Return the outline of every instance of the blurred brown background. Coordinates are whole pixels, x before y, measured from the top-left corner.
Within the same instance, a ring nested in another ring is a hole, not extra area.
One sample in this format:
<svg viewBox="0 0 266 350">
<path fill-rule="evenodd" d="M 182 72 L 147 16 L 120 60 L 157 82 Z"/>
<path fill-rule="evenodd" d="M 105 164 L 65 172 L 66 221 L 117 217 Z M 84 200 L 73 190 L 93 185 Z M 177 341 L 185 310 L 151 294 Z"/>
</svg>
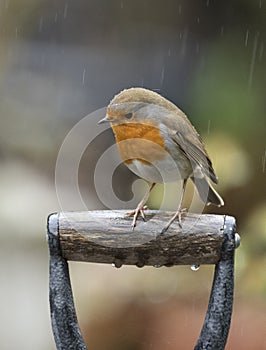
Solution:
<svg viewBox="0 0 266 350">
<path fill-rule="evenodd" d="M 0 239 L 0 312 L 1 316 L 0 333 L 1 349 L 55 349 L 50 325 L 48 302 L 48 254 L 45 239 L 46 218 L 49 213 L 60 210 L 54 184 L 54 174 L 57 155 L 66 134 L 83 117 L 97 109 L 106 106 L 115 93 L 126 87 L 143 86 L 161 93 L 183 109 L 202 135 L 220 180 L 218 189 L 227 204 L 219 210 L 208 207 L 207 211 L 230 214 L 237 218 L 238 230 L 242 238 L 241 247 L 236 254 L 236 284 L 234 313 L 227 349 L 266 350 L 266 143 L 265 95 L 266 77 L 266 4 L 264 0 L 237 0 L 222 2 L 212 0 L 196 1 L 65 0 L 1 0 L 0 5 L 0 107 L 1 117 L 0 140 L 0 192 L 1 196 L 0 217 L 1 234 Z M 73 263 L 70 268 L 80 324 L 90 350 L 149 350 L 192 349 L 199 334 L 205 313 L 212 280 L 213 267 L 202 266 L 196 273 L 188 267 L 163 268 L 159 269 L 124 267 L 118 270 L 108 266 Z M 102 151 L 113 142 L 112 134 L 106 131 L 85 153 L 79 168 L 80 183 L 88 208 L 93 209 L 105 207 L 97 198 L 93 182 L 94 167 Z M 131 196 L 131 183 L 135 178 L 124 168 L 120 166 L 114 186 L 119 197 L 127 199 Z M 71 199 L 72 189 L 65 183 L 65 191 L 70 199 L 68 209 L 79 209 Z M 149 203 L 156 207 L 158 191 Z M 176 205 L 174 201 L 168 204 L 174 209 Z"/>
</svg>

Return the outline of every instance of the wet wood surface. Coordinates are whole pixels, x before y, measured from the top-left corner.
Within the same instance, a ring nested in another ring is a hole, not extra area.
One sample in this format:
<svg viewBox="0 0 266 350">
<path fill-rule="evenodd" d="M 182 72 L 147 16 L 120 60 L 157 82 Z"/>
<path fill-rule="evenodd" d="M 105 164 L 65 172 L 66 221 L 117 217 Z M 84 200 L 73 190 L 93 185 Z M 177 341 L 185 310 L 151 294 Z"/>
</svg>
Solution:
<svg viewBox="0 0 266 350">
<path fill-rule="evenodd" d="M 62 212 L 57 214 L 59 236 L 62 254 L 67 260 L 113 264 L 117 267 L 127 264 L 142 267 L 148 265 L 157 266 L 215 264 L 219 261 L 224 237 L 224 221 L 230 217 L 224 215 L 188 214 L 182 219 L 182 229 L 176 221 L 165 234 L 161 234 L 163 228 L 174 213 L 170 212 L 147 211 L 147 221 L 143 222 L 142 217 L 138 219 L 136 228 L 132 232 L 131 223 L 133 218 L 125 216 L 126 211 L 120 210 L 114 211 L 107 210 L 103 211 L 71 212 Z"/>
</svg>

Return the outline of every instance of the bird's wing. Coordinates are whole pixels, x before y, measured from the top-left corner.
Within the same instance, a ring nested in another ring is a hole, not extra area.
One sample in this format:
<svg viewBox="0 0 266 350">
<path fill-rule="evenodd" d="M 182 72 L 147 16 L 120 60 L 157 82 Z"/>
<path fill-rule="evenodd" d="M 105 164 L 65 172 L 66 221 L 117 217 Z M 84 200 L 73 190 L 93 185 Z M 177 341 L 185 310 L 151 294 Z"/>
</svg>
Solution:
<svg viewBox="0 0 266 350">
<path fill-rule="evenodd" d="M 181 110 L 177 108 L 175 112 L 165 113 L 164 122 L 164 126 L 168 129 L 168 133 L 171 137 L 173 141 L 184 153 L 192 163 L 194 165 L 199 166 L 205 175 L 210 178 L 213 182 L 217 184 L 218 180 L 216 176 L 213 168 L 212 163 L 206 151 L 200 136 L 195 129 L 186 116 Z"/>
<path fill-rule="evenodd" d="M 172 139 L 191 161 L 193 163 L 197 165 L 201 168 L 205 175 L 207 175 L 213 182 L 217 184 L 218 180 L 213 169 L 211 160 L 210 160 L 202 143 L 197 133 L 193 130 L 195 132 L 186 135 L 179 131 L 172 135 Z"/>
</svg>

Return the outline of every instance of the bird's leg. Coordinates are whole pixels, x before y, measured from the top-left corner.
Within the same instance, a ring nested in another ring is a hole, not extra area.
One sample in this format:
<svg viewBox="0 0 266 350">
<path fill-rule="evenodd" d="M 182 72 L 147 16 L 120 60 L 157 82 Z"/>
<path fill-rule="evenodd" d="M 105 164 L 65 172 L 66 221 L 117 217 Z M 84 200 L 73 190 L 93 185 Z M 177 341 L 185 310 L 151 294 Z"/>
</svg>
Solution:
<svg viewBox="0 0 266 350">
<path fill-rule="evenodd" d="M 187 181 L 189 179 L 184 179 L 182 188 L 181 197 L 178 208 L 176 212 L 163 229 L 161 233 L 162 234 L 164 234 L 168 229 L 175 219 L 178 218 L 178 220 L 180 228 L 182 228 L 181 221 L 182 212 L 183 212 L 182 208 L 182 204 L 184 197 L 184 195 L 186 187 Z"/>
<path fill-rule="evenodd" d="M 144 221 L 145 221 L 145 215 L 144 210 L 147 209 L 147 205 L 146 207 L 145 204 L 149 197 L 150 193 L 156 184 L 157 183 L 152 183 L 142 199 L 139 203 L 136 209 L 130 212 L 126 213 L 127 216 L 132 216 L 133 214 L 132 229 L 134 230 L 138 216 L 141 215 Z"/>
</svg>

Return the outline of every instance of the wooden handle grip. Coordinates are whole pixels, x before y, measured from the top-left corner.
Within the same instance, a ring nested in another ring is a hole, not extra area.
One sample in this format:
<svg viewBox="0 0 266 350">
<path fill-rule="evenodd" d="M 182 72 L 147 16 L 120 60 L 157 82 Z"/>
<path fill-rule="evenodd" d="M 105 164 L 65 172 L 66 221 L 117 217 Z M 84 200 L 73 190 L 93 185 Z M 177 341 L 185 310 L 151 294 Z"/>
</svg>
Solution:
<svg viewBox="0 0 266 350">
<path fill-rule="evenodd" d="M 131 224 L 132 218 L 126 217 L 126 212 L 122 210 L 112 211 L 107 210 L 103 211 L 71 212 L 62 212 L 50 215 L 48 222 L 57 220 L 57 228 L 62 254 L 67 260 L 114 264 L 117 268 L 124 264 L 133 265 L 140 267 L 148 265 L 155 266 L 215 264 L 220 260 L 222 246 L 224 239 L 224 232 L 225 222 L 233 227 L 236 221 L 233 217 L 222 215 L 209 215 L 187 214 L 182 221 L 182 230 L 179 226 L 178 222 L 174 222 L 166 233 L 160 234 L 163 228 L 173 214 L 172 212 L 147 211 L 147 221 L 138 220 L 136 228 L 132 231 Z"/>
</svg>

